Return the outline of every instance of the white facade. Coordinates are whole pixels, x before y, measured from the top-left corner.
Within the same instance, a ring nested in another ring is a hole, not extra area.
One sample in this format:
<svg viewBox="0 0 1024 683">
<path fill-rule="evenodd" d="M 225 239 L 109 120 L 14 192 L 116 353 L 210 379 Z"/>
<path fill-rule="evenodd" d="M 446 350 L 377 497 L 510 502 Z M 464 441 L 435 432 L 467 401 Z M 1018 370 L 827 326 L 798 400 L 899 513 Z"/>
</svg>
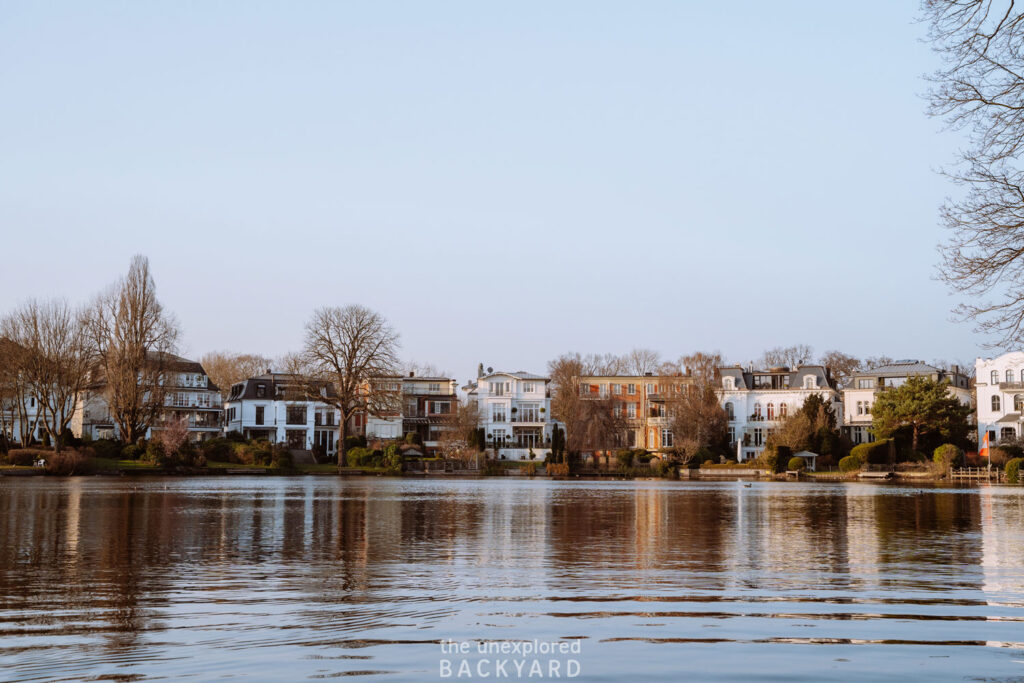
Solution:
<svg viewBox="0 0 1024 683">
<path fill-rule="evenodd" d="M 466 388 L 469 402 L 476 404 L 480 417 L 480 425 L 484 428 L 488 452 L 498 459 L 519 460 L 529 460 L 531 450 L 536 460 L 542 460 L 549 454 L 553 423 L 550 416 L 549 378 L 522 372 L 491 372 L 481 376 Z"/>
<path fill-rule="evenodd" d="M 225 405 L 225 428 L 227 432 L 235 431 L 250 439 L 266 439 L 271 442 L 284 444 L 293 449 L 319 451 L 328 456 L 336 455 L 341 411 L 323 402 L 306 400 L 296 400 L 287 393 L 291 378 L 288 374 L 270 373 L 235 384 Z"/>
<path fill-rule="evenodd" d="M 902 360 L 887 365 L 856 373 L 851 376 L 847 387 L 843 389 L 843 431 L 855 445 L 874 441 L 874 437 L 869 431 L 873 420 L 871 410 L 878 394 L 886 389 L 900 387 L 909 377 L 924 377 L 939 381 L 946 381 L 950 382 L 949 393 L 965 405 L 973 405 L 973 395 L 970 389 L 969 377 L 955 366 L 948 371 L 943 370 L 916 360 Z"/>
<path fill-rule="evenodd" d="M 457 382 L 453 379 L 444 377 L 416 376 L 411 373 L 406 377 L 389 377 L 373 379 L 380 390 L 396 392 L 396 410 L 391 414 L 366 417 L 366 438 L 386 440 L 402 438 L 411 433 L 419 436 L 427 453 L 431 454 L 439 448 L 442 433 L 450 427 L 449 418 L 458 408 Z"/>
<path fill-rule="evenodd" d="M 975 365 L 976 373 L 975 382 L 978 435 L 979 449 L 987 432 L 991 446 L 1009 439 L 1019 439 L 1024 433 L 1022 418 L 1024 414 L 1024 352 L 1009 352 L 995 358 L 984 359 L 978 358 Z"/>
<path fill-rule="evenodd" d="M 839 425 L 843 414 L 839 395 L 827 370 L 821 366 L 803 366 L 793 370 L 786 368 L 776 368 L 762 371 L 746 370 L 738 367 L 720 368 L 721 386 L 719 393 L 721 404 L 729 417 L 729 438 L 739 463 L 756 458 L 763 452 L 768 434 L 778 427 L 781 420 L 799 410 L 810 395 L 816 394 L 832 405 Z"/>
</svg>

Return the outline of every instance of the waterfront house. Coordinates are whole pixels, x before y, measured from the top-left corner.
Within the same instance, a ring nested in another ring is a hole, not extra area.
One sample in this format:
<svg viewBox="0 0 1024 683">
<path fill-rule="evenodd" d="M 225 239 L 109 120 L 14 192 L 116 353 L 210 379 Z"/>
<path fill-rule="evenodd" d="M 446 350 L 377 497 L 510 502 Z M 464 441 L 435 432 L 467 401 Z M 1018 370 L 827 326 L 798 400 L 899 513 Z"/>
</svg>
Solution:
<svg viewBox="0 0 1024 683">
<path fill-rule="evenodd" d="M 225 429 L 229 432 L 238 432 L 248 439 L 266 439 L 274 443 L 286 444 L 290 449 L 311 450 L 322 456 L 332 457 L 336 454 L 341 411 L 327 403 L 309 399 L 301 390 L 293 374 L 269 372 L 263 375 L 247 379 L 233 385 L 225 405 Z M 320 389 L 324 397 L 334 395 L 334 388 L 326 381 Z"/>
<path fill-rule="evenodd" d="M 418 436 L 427 455 L 434 455 L 439 447 L 443 432 L 451 427 L 450 418 L 458 408 L 457 380 L 444 377 L 418 376 L 411 372 L 404 377 L 397 376 L 377 378 L 371 381 L 377 384 L 378 393 L 395 392 L 398 397 L 393 406 L 366 417 L 366 436 L 368 440 L 380 439 L 385 440 L 402 438 L 410 434 Z"/>
<path fill-rule="evenodd" d="M 787 367 L 776 367 L 765 370 L 735 366 L 719 368 L 720 384 L 719 395 L 722 406 L 727 413 L 729 440 L 740 463 L 757 457 L 763 452 L 767 437 L 778 425 L 780 421 L 802 407 L 805 400 L 814 393 L 833 405 L 837 420 L 837 424 L 841 424 L 842 410 L 840 395 L 828 368 L 820 365 L 806 365 L 791 369 Z"/>
<path fill-rule="evenodd" d="M 1024 362 L 1024 351 L 1007 352 L 995 358 L 977 358 L 975 365 L 975 383 L 978 436 L 979 445 L 983 443 L 984 435 L 988 434 L 990 446 L 1002 442 L 1019 440 L 1024 434 Z"/>
<path fill-rule="evenodd" d="M 579 387 L 581 397 L 593 399 L 613 399 L 612 409 L 625 419 L 626 427 L 625 439 L 619 446 L 629 448 L 644 448 L 652 452 L 673 447 L 674 439 L 671 427 L 670 402 L 679 396 L 692 382 L 692 377 L 681 375 L 656 375 L 649 372 L 642 375 L 600 375 L 581 377 Z"/>
<path fill-rule="evenodd" d="M 554 424 L 550 411 L 550 378 L 521 371 L 511 372 L 495 372 L 489 368 L 486 372 L 479 370 L 477 379 L 464 386 L 469 402 L 476 405 L 485 436 L 487 449 L 494 458 L 514 460 L 529 460 L 532 452 L 534 459 L 543 460 L 550 452 L 552 429 Z"/>
<path fill-rule="evenodd" d="M 219 436 L 221 432 L 222 400 L 219 388 L 213 383 L 199 362 L 171 354 L 160 354 L 160 361 L 163 365 L 163 407 L 158 417 L 150 426 L 145 436 L 150 439 L 163 428 L 174 421 L 184 421 L 187 426 L 189 440 L 198 442 Z M 100 439 L 120 439 L 119 430 L 111 415 L 106 397 L 106 382 L 99 373 L 96 378 L 79 398 L 70 424 L 72 432 L 77 438 Z"/>
<path fill-rule="evenodd" d="M 949 382 L 949 393 L 965 405 L 973 405 L 973 394 L 970 387 L 970 378 L 956 364 L 946 371 L 918 360 L 900 360 L 889 364 L 853 373 L 842 392 L 844 412 L 842 422 L 842 431 L 855 445 L 875 441 L 870 431 L 872 420 L 871 408 L 878 394 L 886 389 L 899 387 L 912 377 L 923 377 L 941 382 Z"/>
</svg>

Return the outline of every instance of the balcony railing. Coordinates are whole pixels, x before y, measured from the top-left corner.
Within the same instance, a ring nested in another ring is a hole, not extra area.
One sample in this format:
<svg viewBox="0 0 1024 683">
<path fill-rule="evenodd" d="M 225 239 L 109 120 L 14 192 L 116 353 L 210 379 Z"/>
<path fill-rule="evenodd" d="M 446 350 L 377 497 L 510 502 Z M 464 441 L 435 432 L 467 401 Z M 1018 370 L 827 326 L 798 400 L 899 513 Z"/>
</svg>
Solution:
<svg viewBox="0 0 1024 683">
<path fill-rule="evenodd" d="M 1024 382 L 999 382 L 998 385 L 1000 389 L 1015 390 L 1024 389 Z"/>
</svg>

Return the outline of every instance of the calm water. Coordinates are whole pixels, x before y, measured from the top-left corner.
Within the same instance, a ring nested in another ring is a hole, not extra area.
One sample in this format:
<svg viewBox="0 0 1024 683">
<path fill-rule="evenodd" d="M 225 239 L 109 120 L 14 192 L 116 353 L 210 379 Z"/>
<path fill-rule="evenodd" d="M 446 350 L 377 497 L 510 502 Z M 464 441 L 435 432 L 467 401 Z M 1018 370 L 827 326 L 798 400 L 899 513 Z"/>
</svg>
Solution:
<svg viewBox="0 0 1024 683">
<path fill-rule="evenodd" d="M 193 679 L 299 680 L 358 675 L 380 680 L 439 680 L 446 659 L 455 678 L 461 664 L 500 679 L 497 659 L 522 659 L 525 679 L 535 658 L 549 675 L 554 660 L 563 676 L 578 662 L 580 680 L 882 679 L 916 677 L 1001 680 L 1024 679 L 1024 488 L 923 489 L 861 484 L 689 483 L 653 482 L 441 481 L 331 478 L 87 479 L 0 479 L 0 679 L 13 681 Z M 579 653 L 480 655 L 479 641 L 496 648 L 509 639 L 573 644 Z M 440 640 L 465 642 L 470 654 L 442 654 Z M 512 661 L 504 671 L 516 680 Z"/>
</svg>

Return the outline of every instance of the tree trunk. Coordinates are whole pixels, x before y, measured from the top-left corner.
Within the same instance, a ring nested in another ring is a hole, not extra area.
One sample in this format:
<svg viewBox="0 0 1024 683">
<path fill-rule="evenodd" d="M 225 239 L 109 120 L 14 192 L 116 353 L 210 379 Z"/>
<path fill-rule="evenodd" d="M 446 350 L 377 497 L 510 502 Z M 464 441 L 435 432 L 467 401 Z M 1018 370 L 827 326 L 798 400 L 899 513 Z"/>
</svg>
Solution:
<svg viewBox="0 0 1024 683">
<path fill-rule="evenodd" d="M 919 425 L 916 422 L 913 426 L 912 437 L 912 452 L 917 453 Z"/>
<path fill-rule="evenodd" d="M 338 433 L 339 434 L 337 447 L 338 457 L 338 465 L 339 469 L 345 467 L 346 461 L 346 445 L 345 443 L 347 435 L 347 420 L 344 414 L 341 415 Z"/>
</svg>

